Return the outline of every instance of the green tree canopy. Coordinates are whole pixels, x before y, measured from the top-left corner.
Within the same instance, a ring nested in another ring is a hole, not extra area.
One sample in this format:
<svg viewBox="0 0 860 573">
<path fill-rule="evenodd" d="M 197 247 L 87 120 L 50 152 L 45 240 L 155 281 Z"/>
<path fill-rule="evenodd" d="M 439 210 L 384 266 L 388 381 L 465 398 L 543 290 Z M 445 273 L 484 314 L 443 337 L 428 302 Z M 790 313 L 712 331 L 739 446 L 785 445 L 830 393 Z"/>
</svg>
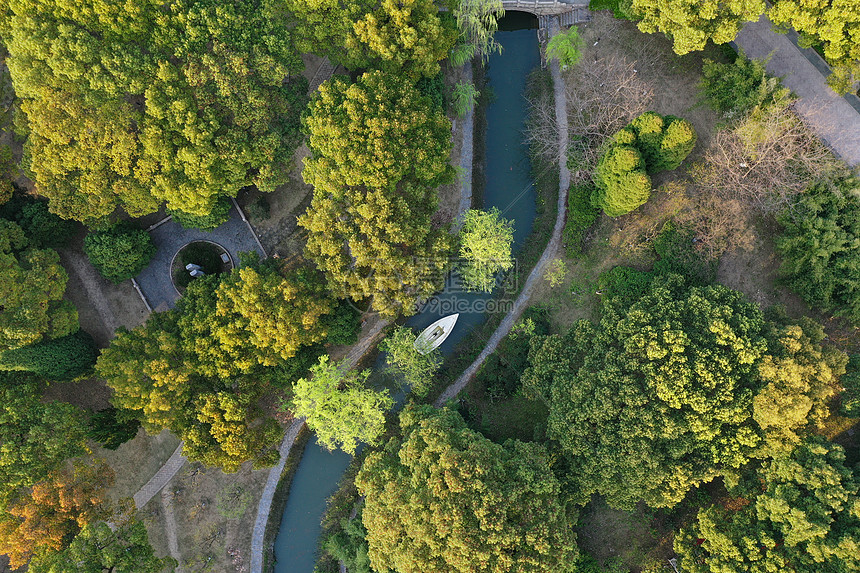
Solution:
<svg viewBox="0 0 860 573">
<path fill-rule="evenodd" d="M 307 253 L 324 273 L 336 295 L 357 300 L 371 299 L 375 309 L 390 316 L 403 312 L 411 313 L 416 299 L 435 291 L 453 239 L 445 231 L 432 228 L 430 219 L 437 206 L 436 185 L 451 181 L 454 169 L 447 163 L 451 147 L 449 122 L 435 106 L 405 79 L 375 71 L 364 74 L 354 85 L 339 76 L 323 84 L 306 120 L 313 157 L 305 160 L 304 179 L 315 187 L 312 204 L 298 223 L 309 231 Z"/>
<path fill-rule="evenodd" d="M 741 499 L 741 509 L 729 509 L 716 505 L 700 510 L 696 521 L 688 528 L 684 528 L 675 538 L 675 549 L 681 556 L 683 569 L 691 573 L 769 573 L 777 571 L 791 573 L 849 572 L 860 569 L 860 501 L 857 478 L 844 465 L 845 457 L 841 447 L 816 438 L 808 440 L 790 454 L 768 461 L 751 480 Z"/>
<path fill-rule="evenodd" d="M 456 30 L 450 26 L 446 26 L 440 18 L 438 8 L 434 0 L 381 0 L 376 8 L 355 22 L 345 41 L 346 55 L 345 64 L 351 68 L 364 68 L 379 69 L 389 73 L 417 79 L 421 76 L 431 77 L 439 72 L 440 67 L 438 62 L 446 57 L 457 36 Z"/>
<path fill-rule="evenodd" d="M 828 77 L 828 82 L 834 90 L 840 93 L 849 92 L 860 78 L 860 7 L 854 0 L 833 0 L 826 2 L 811 0 L 777 0 L 769 11 L 768 16 L 774 24 L 794 27 L 800 34 L 802 46 L 809 47 L 818 44 L 823 48 L 824 56 L 833 69 L 833 73 Z"/>
<path fill-rule="evenodd" d="M 344 371 L 340 364 L 329 362 L 328 355 L 319 357 L 319 363 L 310 368 L 311 376 L 299 379 L 294 385 L 292 402 L 288 405 L 296 417 L 306 418 L 307 424 L 317 435 L 318 442 L 329 449 L 339 448 L 348 453 L 354 454 L 359 443 L 377 444 L 385 428 L 385 414 L 394 404 L 386 390 L 379 391 L 366 387 L 369 371 Z"/>
<path fill-rule="evenodd" d="M 304 52 L 312 52 L 326 57 L 333 62 L 345 64 L 349 61 L 345 46 L 348 36 L 352 33 L 354 24 L 372 12 L 379 4 L 378 0 L 283 0 L 283 5 L 296 20 L 294 32 L 297 47 Z"/>
<path fill-rule="evenodd" d="M 40 386 L 36 378 L 27 374 L 0 372 L 0 464 L 0 506 L 21 487 L 28 487 L 44 479 L 65 460 L 84 453 L 86 444 L 86 423 L 83 411 L 73 405 L 56 401 L 45 403 L 41 401 Z"/>
<path fill-rule="evenodd" d="M 481 56 L 483 63 L 487 62 L 490 55 L 495 52 L 501 52 L 501 46 L 493 37 L 498 28 L 498 20 L 506 14 L 502 0 L 455 0 L 453 10 L 460 36 L 458 46 L 454 51 L 460 55 L 452 53 L 451 59 L 458 65 L 465 63 L 466 58 Z"/>
<path fill-rule="evenodd" d="M 699 0 L 664 0 L 657 2 L 650 0 L 632 0 L 631 13 L 642 20 L 637 24 L 641 31 L 648 33 L 663 32 L 673 39 L 675 53 L 682 54 L 703 49 L 707 41 L 711 40 L 717 44 L 723 44 L 734 40 L 744 23 L 757 20 L 765 11 L 765 0 L 710 0 L 703 2 Z"/>
<path fill-rule="evenodd" d="M 392 438 L 382 451 L 368 454 L 356 479 L 356 486 L 365 499 L 362 519 L 366 530 L 372 569 L 378 571 L 394 570 L 404 573 L 427 573 L 527 571 L 532 572 L 574 572 L 577 550 L 573 528 L 577 517 L 567 505 L 559 483 L 551 469 L 547 452 L 541 445 L 510 440 L 503 445 L 494 443 L 468 428 L 457 413 L 448 409 L 436 410 L 429 406 L 408 406 L 400 415 L 401 438 Z"/>
<path fill-rule="evenodd" d="M 98 356 L 98 352 L 95 342 L 89 334 L 81 329 L 72 334 L 0 353 L 0 369 L 25 371 L 32 372 L 49 380 L 60 381 L 70 380 L 90 372 Z"/>
<path fill-rule="evenodd" d="M 860 324 L 860 261 L 856 255 L 860 246 L 860 181 L 854 178 L 842 180 L 836 193 L 825 184 L 817 184 L 798 197 L 791 209 L 785 211 L 779 218 L 784 230 L 777 240 L 777 248 L 782 256 L 781 274 L 788 285 L 808 303 L 838 316 L 842 316 L 854 323 Z"/>
<path fill-rule="evenodd" d="M 161 573 L 165 571 L 173 572 L 175 563 L 171 558 L 157 558 L 149 541 L 146 528 L 143 522 L 133 521 L 114 529 L 104 522 L 87 525 L 74 538 L 67 549 L 32 561 L 29 567 L 30 573 Z"/>
<path fill-rule="evenodd" d="M 467 287 L 478 291 L 491 292 L 496 284 L 496 274 L 513 268 L 512 247 L 513 243 L 514 221 L 503 218 L 498 208 L 494 207 L 487 211 L 471 209 L 464 214 L 459 239 L 459 254 L 462 261 L 460 272 L 463 280 Z"/>
<path fill-rule="evenodd" d="M 427 394 L 434 380 L 435 375 L 442 363 L 441 353 L 437 348 L 425 354 L 418 351 L 415 347 L 416 335 L 411 328 L 404 326 L 397 326 L 393 332 L 379 344 L 379 349 L 386 353 L 386 364 L 392 372 L 410 386 L 412 392 L 418 396 L 423 396 Z"/>
<path fill-rule="evenodd" d="M 105 278 L 117 284 L 134 277 L 146 267 L 154 256 L 157 249 L 151 237 L 146 230 L 135 228 L 131 223 L 121 223 L 105 230 L 88 233 L 84 240 L 84 251 L 92 264 Z"/>
<path fill-rule="evenodd" d="M 9 53 L 7 61 L 22 113 L 22 128 L 28 133 L 24 161 L 40 191 L 50 199 L 51 210 L 65 217 L 88 221 L 105 217 L 120 206 L 134 216 L 155 211 L 161 203 L 196 216 L 208 214 L 219 196 L 232 196 L 249 184 L 270 192 L 285 179 L 298 137 L 298 119 L 307 86 L 297 74 L 303 67 L 284 18 L 261 0 L 180 0 L 167 6 L 155 1 L 84 3 L 68 0 L 17 0 L 8 3 L 0 21 L 0 29 Z"/>
<path fill-rule="evenodd" d="M 641 296 L 631 304 L 612 298 L 605 302 L 599 325 L 580 320 L 567 334 L 533 338 L 529 369 L 522 375 L 524 389 L 545 399 L 549 408 L 548 433 L 566 453 L 582 496 L 601 492 L 614 507 L 629 508 L 641 500 L 655 507 L 671 506 L 680 501 L 691 487 L 743 466 L 749 460 L 792 445 L 829 396 L 844 368 L 845 356 L 822 351 L 818 343 L 821 335 L 806 324 L 769 327 L 760 311 L 741 294 L 721 286 L 688 287 L 678 274 L 654 278 Z"/>
<path fill-rule="evenodd" d="M 56 338 L 70 334 L 79 328 L 77 310 L 68 302 L 63 300 L 68 276 L 59 261 L 59 256 L 54 250 L 30 248 L 22 228 L 9 221 L 0 218 L 0 351 L 29 345 L 44 339 Z"/>
</svg>

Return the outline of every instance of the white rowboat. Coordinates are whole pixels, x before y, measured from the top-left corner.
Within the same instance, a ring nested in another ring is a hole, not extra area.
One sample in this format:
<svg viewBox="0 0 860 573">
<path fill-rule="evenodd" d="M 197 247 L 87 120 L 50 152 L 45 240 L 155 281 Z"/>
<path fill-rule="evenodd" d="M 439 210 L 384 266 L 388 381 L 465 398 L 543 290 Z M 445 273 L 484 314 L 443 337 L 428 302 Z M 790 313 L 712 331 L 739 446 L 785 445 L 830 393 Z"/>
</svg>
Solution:
<svg viewBox="0 0 860 573">
<path fill-rule="evenodd" d="M 422 354 L 427 354 L 442 344 L 452 331 L 458 319 L 459 314 L 453 314 L 442 318 L 433 323 L 418 335 L 413 345 L 416 350 Z"/>
</svg>

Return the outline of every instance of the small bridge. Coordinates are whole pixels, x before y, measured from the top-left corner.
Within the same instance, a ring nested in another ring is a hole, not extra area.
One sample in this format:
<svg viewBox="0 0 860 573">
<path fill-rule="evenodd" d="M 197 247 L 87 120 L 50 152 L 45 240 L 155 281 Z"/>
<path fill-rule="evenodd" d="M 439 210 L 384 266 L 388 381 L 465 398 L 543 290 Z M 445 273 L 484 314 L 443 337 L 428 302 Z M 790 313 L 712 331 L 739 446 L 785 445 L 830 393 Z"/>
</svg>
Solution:
<svg viewBox="0 0 860 573">
<path fill-rule="evenodd" d="M 503 5 L 505 10 L 527 12 L 539 16 L 548 16 L 559 15 L 579 10 L 587 12 L 588 0 L 504 0 Z"/>
</svg>

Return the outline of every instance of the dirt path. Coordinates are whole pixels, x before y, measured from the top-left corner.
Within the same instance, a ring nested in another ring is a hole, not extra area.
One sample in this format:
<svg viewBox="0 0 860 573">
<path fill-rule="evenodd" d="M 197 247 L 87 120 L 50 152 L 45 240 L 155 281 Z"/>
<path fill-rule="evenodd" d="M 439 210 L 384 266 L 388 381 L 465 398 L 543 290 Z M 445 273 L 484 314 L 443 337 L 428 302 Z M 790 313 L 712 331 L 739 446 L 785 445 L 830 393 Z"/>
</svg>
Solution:
<svg viewBox="0 0 860 573">
<path fill-rule="evenodd" d="M 565 221 L 567 198 L 570 176 L 566 161 L 568 141 L 567 116 L 566 102 L 564 86 L 557 60 L 553 60 L 549 63 L 554 85 L 556 120 L 559 126 L 559 184 L 558 213 L 552 235 L 543 254 L 529 275 L 524 286 L 513 307 L 490 338 L 487 344 L 476 360 L 462 373 L 460 377 L 445 390 L 435 403 L 435 407 L 441 407 L 458 395 L 473 377 L 486 359 L 494 352 L 501 341 L 509 332 L 517 320 L 528 305 L 530 297 L 535 287 L 542 278 L 546 266 L 556 255 L 559 249 Z M 557 34 L 558 30 L 555 26 L 551 31 L 551 35 Z"/>
<path fill-rule="evenodd" d="M 161 502 L 164 514 L 169 552 L 171 556 L 179 563 L 181 563 L 181 557 L 179 552 L 175 518 L 173 508 L 173 503 L 172 494 L 166 490 L 161 491 Z"/>
<path fill-rule="evenodd" d="M 75 250 L 64 250 L 61 254 L 61 260 L 65 267 L 84 290 L 88 299 L 95 308 L 109 338 L 112 338 L 120 323 L 111 309 L 109 302 L 99 283 L 105 280 L 101 278 L 82 252 Z"/>
</svg>

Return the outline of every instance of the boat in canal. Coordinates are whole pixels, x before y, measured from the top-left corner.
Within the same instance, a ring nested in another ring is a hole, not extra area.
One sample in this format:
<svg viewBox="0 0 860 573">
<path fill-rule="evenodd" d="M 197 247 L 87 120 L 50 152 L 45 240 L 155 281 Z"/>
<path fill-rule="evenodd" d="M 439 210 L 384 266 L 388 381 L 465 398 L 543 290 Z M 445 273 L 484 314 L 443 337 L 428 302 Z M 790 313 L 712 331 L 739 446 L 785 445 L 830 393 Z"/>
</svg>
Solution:
<svg viewBox="0 0 860 573">
<path fill-rule="evenodd" d="M 433 323 L 418 335 L 413 344 L 414 348 L 420 353 L 425 355 L 440 346 L 452 331 L 459 317 L 459 312 L 442 318 Z"/>
</svg>

